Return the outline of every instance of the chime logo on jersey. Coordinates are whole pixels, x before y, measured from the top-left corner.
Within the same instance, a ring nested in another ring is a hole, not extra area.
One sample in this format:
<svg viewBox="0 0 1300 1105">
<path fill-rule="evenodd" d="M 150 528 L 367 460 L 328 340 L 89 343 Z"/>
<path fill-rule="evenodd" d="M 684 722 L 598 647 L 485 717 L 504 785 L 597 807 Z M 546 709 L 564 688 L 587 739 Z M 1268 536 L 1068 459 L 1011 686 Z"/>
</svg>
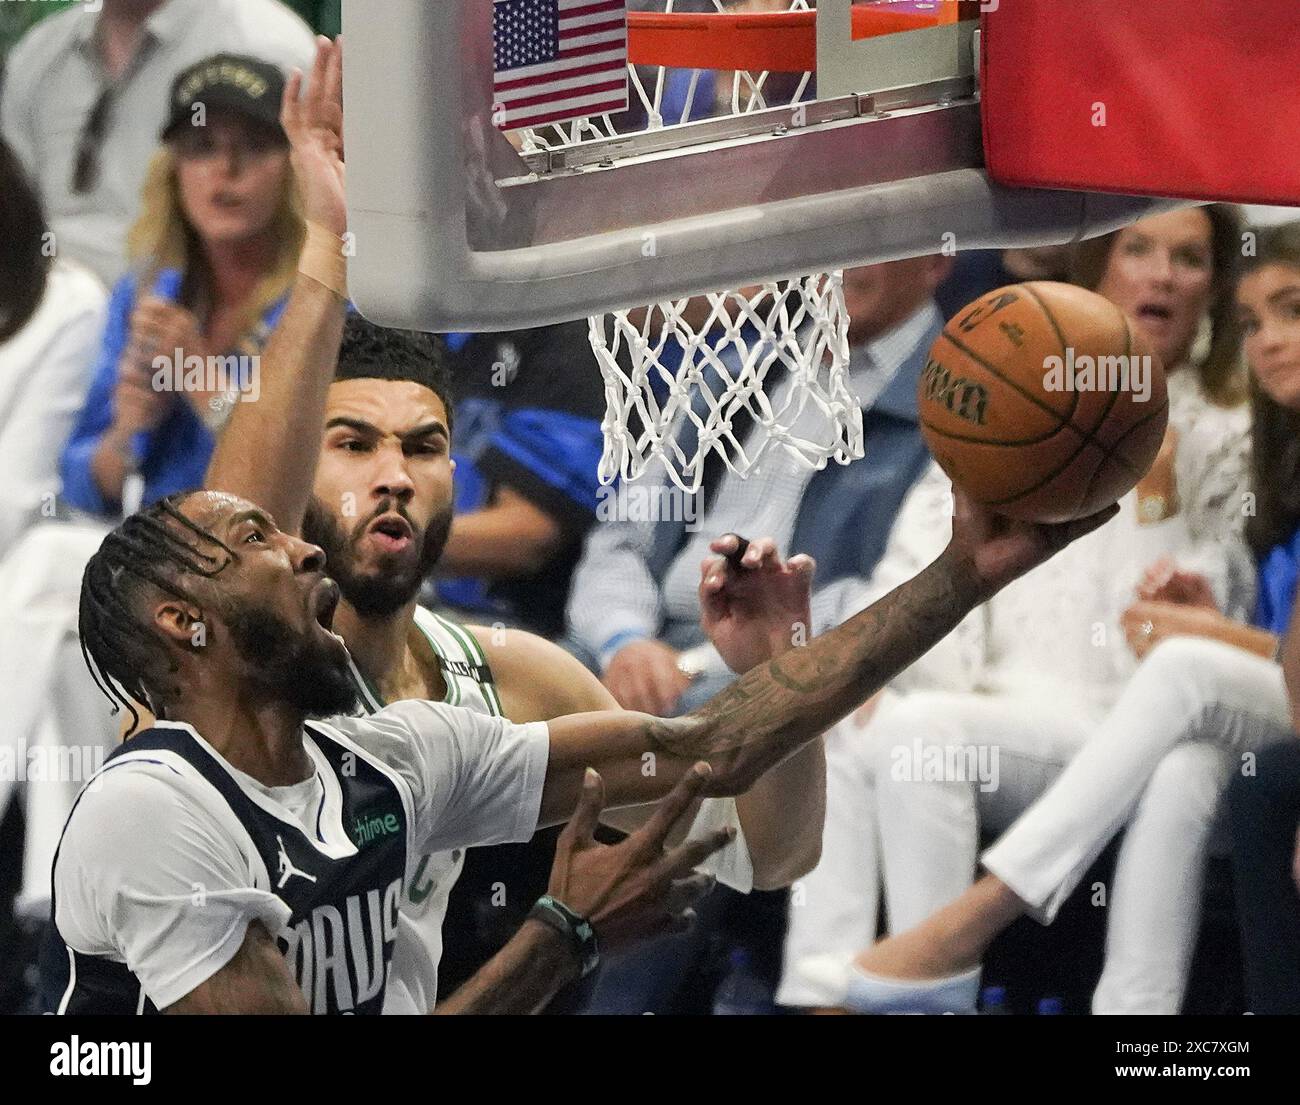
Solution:
<svg viewBox="0 0 1300 1105">
<path fill-rule="evenodd" d="M 327 904 L 312 908 L 311 915 L 280 931 L 278 939 L 288 964 L 309 1003 L 313 1014 L 346 1013 L 379 995 L 386 982 L 386 966 L 395 939 L 402 880 L 395 879 L 381 892 L 378 888 L 346 897 L 343 910 Z"/>
<path fill-rule="evenodd" d="M 396 814 L 392 812 L 372 812 L 361 814 L 354 818 L 351 833 L 353 842 L 359 846 L 370 843 L 385 836 L 401 832 L 401 824 Z"/>
</svg>

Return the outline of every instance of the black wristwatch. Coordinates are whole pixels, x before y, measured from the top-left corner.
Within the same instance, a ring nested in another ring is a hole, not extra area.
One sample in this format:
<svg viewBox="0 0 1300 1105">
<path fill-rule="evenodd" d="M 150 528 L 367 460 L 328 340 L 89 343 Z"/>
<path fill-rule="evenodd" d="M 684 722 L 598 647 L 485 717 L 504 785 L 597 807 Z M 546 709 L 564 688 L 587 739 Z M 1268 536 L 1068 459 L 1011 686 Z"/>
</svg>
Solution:
<svg viewBox="0 0 1300 1105">
<path fill-rule="evenodd" d="M 566 936 L 572 944 L 581 964 L 581 977 L 585 977 L 595 969 L 600 959 L 595 930 L 589 921 L 549 895 L 544 895 L 535 904 L 528 915 L 529 919 L 538 920 Z"/>
</svg>

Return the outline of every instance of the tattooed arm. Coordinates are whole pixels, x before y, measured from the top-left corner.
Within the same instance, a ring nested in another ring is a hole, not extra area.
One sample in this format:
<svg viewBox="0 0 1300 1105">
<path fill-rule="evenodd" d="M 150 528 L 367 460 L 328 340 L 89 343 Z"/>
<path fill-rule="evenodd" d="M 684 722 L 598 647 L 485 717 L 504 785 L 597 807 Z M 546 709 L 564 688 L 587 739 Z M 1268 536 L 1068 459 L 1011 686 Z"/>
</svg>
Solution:
<svg viewBox="0 0 1300 1105">
<path fill-rule="evenodd" d="M 1104 523 L 1116 512 L 1114 507 L 1090 518 L 1057 526 L 1033 525 L 999 518 L 957 494 L 953 538 L 943 555 L 914 578 L 840 626 L 754 670 L 692 714 L 676 719 L 658 719 L 636 713 L 576 715 L 550 722 L 551 751 L 542 806 L 542 821 L 563 820 L 577 803 L 583 768 L 594 766 L 603 776 L 611 806 L 650 801 L 662 796 L 700 758 L 712 766 L 711 794 L 743 794 L 762 774 L 861 704 L 954 628 L 971 609 L 1075 539 Z"/>
</svg>

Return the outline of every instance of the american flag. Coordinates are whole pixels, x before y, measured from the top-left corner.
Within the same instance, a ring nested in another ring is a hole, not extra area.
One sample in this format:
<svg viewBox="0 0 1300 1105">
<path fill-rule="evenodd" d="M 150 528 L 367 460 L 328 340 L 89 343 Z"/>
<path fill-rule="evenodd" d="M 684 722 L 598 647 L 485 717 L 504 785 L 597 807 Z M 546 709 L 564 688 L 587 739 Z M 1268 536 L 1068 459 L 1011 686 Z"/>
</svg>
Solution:
<svg viewBox="0 0 1300 1105">
<path fill-rule="evenodd" d="M 497 126 L 509 130 L 624 110 L 628 107 L 627 0 L 494 0 L 494 101 Z"/>
</svg>

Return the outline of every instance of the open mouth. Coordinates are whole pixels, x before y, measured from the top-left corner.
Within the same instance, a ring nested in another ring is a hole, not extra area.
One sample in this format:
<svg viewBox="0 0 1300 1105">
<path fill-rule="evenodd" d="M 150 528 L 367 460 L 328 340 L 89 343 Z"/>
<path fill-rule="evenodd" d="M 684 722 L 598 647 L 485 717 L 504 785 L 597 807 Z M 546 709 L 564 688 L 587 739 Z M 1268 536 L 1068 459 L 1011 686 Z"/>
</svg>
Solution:
<svg viewBox="0 0 1300 1105">
<path fill-rule="evenodd" d="M 311 595 L 311 603 L 313 615 L 318 624 L 332 633 L 332 624 L 341 596 L 339 587 L 332 579 L 324 578 L 313 588 Z"/>
<path fill-rule="evenodd" d="M 413 542 L 414 532 L 410 524 L 400 515 L 390 513 L 382 516 L 374 521 L 367 529 L 367 535 L 384 553 L 398 553 L 406 550 Z"/>
</svg>

